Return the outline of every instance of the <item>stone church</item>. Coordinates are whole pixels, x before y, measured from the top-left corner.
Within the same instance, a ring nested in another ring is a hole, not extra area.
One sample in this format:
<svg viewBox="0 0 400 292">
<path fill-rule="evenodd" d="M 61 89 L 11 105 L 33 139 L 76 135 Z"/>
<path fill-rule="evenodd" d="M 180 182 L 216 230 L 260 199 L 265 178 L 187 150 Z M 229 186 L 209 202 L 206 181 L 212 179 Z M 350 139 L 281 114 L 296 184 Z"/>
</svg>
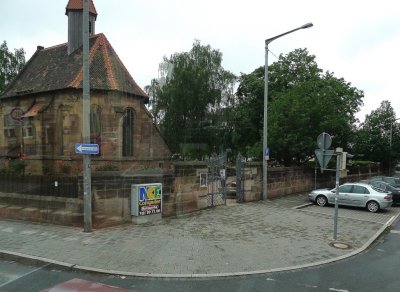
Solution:
<svg viewBox="0 0 400 292">
<path fill-rule="evenodd" d="M 16 159 L 23 160 L 25 164 L 25 173 L 38 174 L 76 174 L 82 172 L 82 154 L 76 154 L 75 144 L 82 143 L 83 72 L 82 67 L 82 24 L 83 0 L 69 0 L 65 10 L 68 20 L 68 42 L 46 48 L 39 46 L 24 68 L 0 95 L 0 131 L 0 157 L 2 161 L 0 167 L 6 167 L 9 162 Z M 148 168 L 169 169 L 171 153 L 161 136 L 145 106 L 148 101 L 148 96 L 136 83 L 121 61 L 104 34 L 95 34 L 96 21 L 98 15 L 92 0 L 89 0 L 89 35 L 90 96 L 91 102 L 90 121 L 91 143 L 99 145 L 99 154 L 92 156 L 92 170 L 129 170 Z"/>
</svg>

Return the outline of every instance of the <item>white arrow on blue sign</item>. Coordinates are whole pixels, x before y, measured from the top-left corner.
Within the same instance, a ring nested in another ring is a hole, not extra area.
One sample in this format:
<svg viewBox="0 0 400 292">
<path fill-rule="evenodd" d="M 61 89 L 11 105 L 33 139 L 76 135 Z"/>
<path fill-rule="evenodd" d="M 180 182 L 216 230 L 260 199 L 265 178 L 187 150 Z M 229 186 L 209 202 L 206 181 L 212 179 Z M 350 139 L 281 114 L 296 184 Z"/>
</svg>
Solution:
<svg viewBox="0 0 400 292">
<path fill-rule="evenodd" d="M 98 154 L 99 152 L 99 145 L 97 144 L 75 144 L 75 153 L 78 154 Z"/>
</svg>

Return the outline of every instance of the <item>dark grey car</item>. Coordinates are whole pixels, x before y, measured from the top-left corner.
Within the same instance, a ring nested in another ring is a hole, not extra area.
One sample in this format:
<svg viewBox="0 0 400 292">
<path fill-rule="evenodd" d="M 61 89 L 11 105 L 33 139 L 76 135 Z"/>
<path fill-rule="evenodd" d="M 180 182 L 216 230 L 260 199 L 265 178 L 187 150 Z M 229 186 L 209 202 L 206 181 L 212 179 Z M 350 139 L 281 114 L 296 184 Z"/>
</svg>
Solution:
<svg viewBox="0 0 400 292">
<path fill-rule="evenodd" d="M 399 204 L 400 202 L 400 189 L 395 187 L 388 183 L 384 181 L 370 181 L 366 180 L 368 181 L 361 181 L 371 185 L 374 187 L 378 188 L 391 193 L 393 201 L 393 204 Z"/>
<path fill-rule="evenodd" d="M 400 182 L 399 178 L 395 177 L 381 176 L 374 176 L 367 180 L 370 181 L 383 181 L 395 187 L 396 188 L 400 188 Z"/>
</svg>

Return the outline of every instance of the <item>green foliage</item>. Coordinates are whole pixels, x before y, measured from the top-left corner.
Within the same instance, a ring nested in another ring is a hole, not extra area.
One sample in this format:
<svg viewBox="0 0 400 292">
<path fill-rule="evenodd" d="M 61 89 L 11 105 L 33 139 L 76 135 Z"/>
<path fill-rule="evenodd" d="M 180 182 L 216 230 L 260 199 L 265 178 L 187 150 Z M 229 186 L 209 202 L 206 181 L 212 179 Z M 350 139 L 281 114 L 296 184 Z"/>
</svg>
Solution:
<svg viewBox="0 0 400 292">
<path fill-rule="evenodd" d="M 60 166 L 61 173 L 66 174 L 70 174 L 71 172 L 71 166 L 63 164 L 63 165 Z"/>
<path fill-rule="evenodd" d="M 390 162 L 393 164 L 400 156 L 398 150 L 400 146 L 399 125 L 396 121 L 396 115 L 389 101 L 383 101 L 379 107 L 366 116 L 365 120 L 356 131 L 356 139 L 353 148 L 354 153 L 362 156 L 366 159 L 382 163 L 384 167 L 388 167 Z"/>
<path fill-rule="evenodd" d="M 103 165 L 96 167 L 96 171 L 118 171 L 120 170 L 118 166 L 114 164 L 113 164 L 110 162 L 111 163 L 107 163 Z"/>
<path fill-rule="evenodd" d="M 18 159 L 14 159 L 16 160 L 12 160 L 9 162 L 8 173 L 13 174 L 21 175 L 24 174 L 26 165 L 25 161 Z"/>
<path fill-rule="evenodd" d="M 261 145 L 263 122 L 264 74 L 264 67 L 260 67 L 249 74 L 242 74 L 239 79 L 240 83 L 237 92 L 238 104 L 231 109 L 231 123 L 233 127 L 232 141 L 234 152 L 239 152 L 248 157 L 257 158 L 262 159 L 262 143 Z"/>
<path fill-rule="evenodd" d="M 372 161 L 366 160 L 353 160 L 352 162 L 352 166 L 363 166 L 374 165 L 377 163 Z"/>
<path fill-rule="evenodd" d="M 313 156 L 316 145 L 316 139 L 320 133 L 325 132 L 335 136 L 334 144 L 346 148 L 352 141 L 352 131 L 353 125 L 356 120 L 355 115 L 359 110 L 362 104 L 363 92 L 352 86 L 342 78 L 337 78 L 330 72 L 322 73 L 315 60 L 315 56 L 309 54 L 306 49 L 298 49 L 284 56 L 280 56 L 278 61 L 269 66 L 268 125 L 268 143 L 271 157 L 285 166 L 304 163 Z M 250 74 L 241 76 L 238 92 L 239 103 L 234 110 L 234 140 L 241 153 L 246 146 L 251 148 L 262 140 L 263 122 L 264 67 L 260 67 Z"/>
<path fill-rule="evenodd" d="M 14 53 L 10 52 L 8 49 L 6 41 L 4 41 L 0 46 L 0 93 L 3 92 L 6 87 L 16 76 L 20 70 L 24 67 L 25 63 L 25 52 L 23 48 L 18 49 L 14 49 Z"/>
<path fill-rule="evenodd" d="M 201 45 L 199 41 L 195 41 L 190 52 L 174 53 L 170 58 L 164 58 L 164 62 L 160 66 L 161 78 L 152 81 L 146 89 L 150 97 L 150 110 L 156 122 L 160 127 L 161 132 L 173 152 L 179 152 L 181 144 L 200 144 L 208 143 L 211 150 L 218 144 L 220 131 L 224 124 L 221 119 L 223 115 L 222 108 L 232 102 L 233 94 L 233 85 L 236 78 L 233 74 L 223 69 L 222 64 L 222 53 L 207 46 Z"/>
<path fill-rule="evenodd" d="M 42 167 L 42 171 L 44 175 L 49 175 L 51 173 L 50 168 L 48 165 L 43 165 Z"/>
</svg>

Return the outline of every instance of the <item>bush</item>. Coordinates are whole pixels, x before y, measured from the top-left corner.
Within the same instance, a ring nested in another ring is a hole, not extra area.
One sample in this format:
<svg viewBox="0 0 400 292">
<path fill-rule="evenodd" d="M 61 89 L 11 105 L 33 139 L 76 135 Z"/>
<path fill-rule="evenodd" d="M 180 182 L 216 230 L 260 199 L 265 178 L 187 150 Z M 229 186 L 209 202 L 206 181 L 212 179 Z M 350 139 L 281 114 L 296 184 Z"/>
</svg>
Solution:
<svg viewBox="0 0 400 292">
<path fill-rule="evenodd" d="M 370 161 L 357 160 L 353 160 L 352 162 L 352 166 L 363 166 L 372 165 L 376 165 L 376 162 Z"/>
<path fill-rule="evenodd" d="M 109 163 L 105 164 L 101 166 L 99 166 L 95 169 L 98 171 L 118 171 L 119 169 L 120 168 L 116 165 Z"/>
<path fill-rule="evenodd" d="M 70 174 L 71 172 L 71 167 L 68 165 L 62 165 L 61 164 L 60 169 L 63 174 Z"/>
<path fill-rule="evenodd" d="M 15 174 L 24 174 L 25 169 L 26 165 L 26 164 L 23 160 L 15 159 L 16 160 L 11 160 L 9 163 L 9 169 L 10 173 Z"/>
</svg>

